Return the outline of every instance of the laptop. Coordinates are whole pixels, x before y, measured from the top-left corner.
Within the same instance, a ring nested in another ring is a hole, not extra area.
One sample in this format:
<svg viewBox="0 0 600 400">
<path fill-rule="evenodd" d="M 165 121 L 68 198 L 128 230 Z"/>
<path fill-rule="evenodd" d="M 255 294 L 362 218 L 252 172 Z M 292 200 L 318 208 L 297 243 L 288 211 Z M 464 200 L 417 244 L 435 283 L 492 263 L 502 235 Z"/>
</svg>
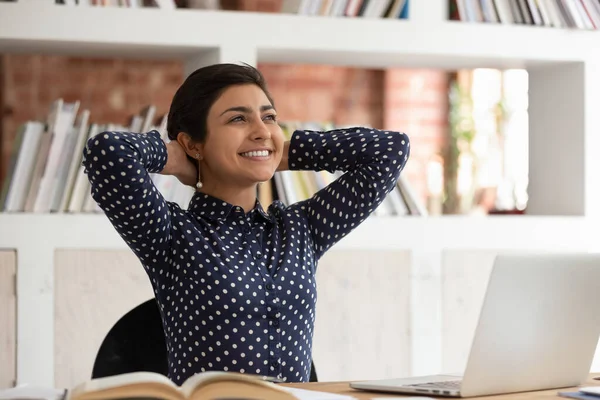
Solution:
<svg viewBox="0 0 600 400">
<path fill-rule="evenodd" d="M 355 389 L 380 392 L 431 395 L 438 397 L 468 397 L 570 387 L 579 385 L 588 377 L 600 336 L 600 254 L 564 254 L 560 253 L 524 254 L 507 253 L 498 255 L 495 259 L 465 368 L 461 374 L 423 376 L 407 378 L 361 381 L 350 382 L 350 386 Z"/>
</svg>

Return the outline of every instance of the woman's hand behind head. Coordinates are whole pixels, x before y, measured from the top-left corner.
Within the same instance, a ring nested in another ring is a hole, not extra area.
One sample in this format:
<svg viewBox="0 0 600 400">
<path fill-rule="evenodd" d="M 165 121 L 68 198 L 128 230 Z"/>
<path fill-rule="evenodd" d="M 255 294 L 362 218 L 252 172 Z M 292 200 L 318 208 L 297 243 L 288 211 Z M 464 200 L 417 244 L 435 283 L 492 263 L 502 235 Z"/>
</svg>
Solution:
<svg viewBox="0 0 600 400">
<path fill-rule="evenodd" d="M 185 185 L 195 187 L 198 180 L 198 173 L 197 166 L 188 156 L 180 144 L 176 141 L 172 141 L 166 144 L 167 150 L 167 163 L 161 174 L 177 176 L 177 179 Z"/>
</svg>

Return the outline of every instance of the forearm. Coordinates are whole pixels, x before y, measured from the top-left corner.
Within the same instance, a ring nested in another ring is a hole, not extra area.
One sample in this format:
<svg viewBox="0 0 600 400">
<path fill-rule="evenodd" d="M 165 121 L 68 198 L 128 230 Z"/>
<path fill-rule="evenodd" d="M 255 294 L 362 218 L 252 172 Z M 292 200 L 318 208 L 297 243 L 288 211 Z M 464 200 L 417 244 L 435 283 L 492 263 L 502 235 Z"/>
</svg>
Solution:
<svg viewBox="0 0 600 400">
<path fill-rule="evenodd" d="M 406 134 L 365 128 L 354 128 L 346 130 L 336 130 L 328 132 L 298 131 L 292 137 L 288 162 L 291 170 L 326 170 L 330 172 L 341 171 L 345 172 L 342 176 L 307 200 L 297 205 L 305 215 L 312 234 L 316 258 L 321 257 L 328 249 L 360 224 L 377 208 L 396 185 L 401 172 L 407 161 L 409 153 L 409 142 Z"/>
<path fill-rule="evenodd" d="M 358 169 L 384 170 L 393 164 L 394 169 L 402 168 L 408 158 L 409 146 L 408 137 L 404 133 L 357 127 L 358 128 L 338 129 L 324 132 L 312 131 L 294 131 L 290 145 L 288 161 L 290 170 L 326 170 L 330 172 L 341 171 L 345 172 Z"/>
<path fill-rule="evenodd" d="M 106 214 L 117 231 L 135 253 L 143 257 L 149 255 L 146 239 L 151 238 L 156 242 L 151 245 L 154 249 L 163 248 L 168 244 L 170 220 L 165 200 L 153 183 L 149 174 L 162 170 L 165 163 L 166 150 L 158 132 L 153 131 L 147 134 L 120 132 L 104 132 L 89 140 L 84 151 L 83 164 L 91 185 L 91 195 Z"/>
<path fill-rule="evenodd" d="M 139 178 L 145 172 L 149 173 L 158 172 L 162 170 L 166 160 L 166 154 L 165 147 L 157 131 L 145 134 L 122 132 L 103 132 L 88 140 L 84 150 L 82 163 L 87 174 L 94 178 L 109 178 L 105 185 L 117 185 L 126 182 L 131 186 L 141 182 L 133 178 Z"/>
</svg>

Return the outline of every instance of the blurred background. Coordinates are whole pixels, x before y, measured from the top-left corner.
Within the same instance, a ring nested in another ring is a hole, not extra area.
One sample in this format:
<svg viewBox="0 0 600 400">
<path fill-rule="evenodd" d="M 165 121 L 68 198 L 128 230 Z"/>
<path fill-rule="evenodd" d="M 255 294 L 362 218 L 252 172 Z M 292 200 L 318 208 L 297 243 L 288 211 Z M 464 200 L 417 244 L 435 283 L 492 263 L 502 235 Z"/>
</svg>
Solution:
<svg viewBox="0 0 600 400">
<path fill-rule="evenodd" d="M 422 214 L 426 210 L 429 215 L 450 214 L 517 214 L 526 211 L 528 179 L 528 75 L 526 70 L 469 69 L 452 71 L 429 69 L 365 69 L 327 65 L 272 64 L 259 62 L 257 66 L 265 76 L 277 104 L 280 122 L 319 124 L 323 127 L 360 125 L 407 132 L 412 140 L 412 154 L 404 173 L 405 184 Z M 184 78 L 184 66 L 182 61 L 156 61 L 114 58 L 88 58 L 48 55 L 30 55 L 0 54 L 0 135 L 1 141 L 0 178 L 7 187 L 11 162 L 19 154 L 14 142 L 21 125 L 30 120 L 46 121 L 53 103 L 58 99 L 71 104 L 78 102 L 79 110 L 89 109 L 89 123 L 131 127 L 132 118 L 151 106 L 151 124 L 159 127 L 175 91 Z M 242 12 L 283 12 L 284 0 L 205 1 L 177 0 L 175 7 L 235 10 Z M 93 5 L 107 7 L 131 7 L 130 0 L 86 0 Z M 159 3 L 145 0 L 137 6 L 158 7 Z M 78 211 L 99 211 L 89 204 Z M 177 198 L 182 204 L 186 204 L 188 194 Z M 23 204 L 17 211 L 27 210 Z M 325 12 L 315 8 L 312 13 Z"/>
</svg>

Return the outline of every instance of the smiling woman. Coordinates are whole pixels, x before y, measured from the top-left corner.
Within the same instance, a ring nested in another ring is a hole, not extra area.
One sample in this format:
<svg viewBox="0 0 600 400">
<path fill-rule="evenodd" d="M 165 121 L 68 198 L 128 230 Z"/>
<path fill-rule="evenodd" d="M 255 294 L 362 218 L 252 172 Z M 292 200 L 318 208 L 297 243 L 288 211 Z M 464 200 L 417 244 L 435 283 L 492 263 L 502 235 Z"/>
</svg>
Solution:
<svg viewBox="0 0 600 400">
<path fill-rule="evenodd" d="M 182 131 L 173 127 L 169 128 L 170 135 L 176 135 L 177 142 L 189 156 L 198 160 L 198 168 L 201 175 L 198 179 L 204 192 L 225 200 L 233 204 L 239 203 L 246 212 L 255 206 L 255 183 L 270 180 L 283 158 L 284 144 L 283 132 L 277 123 L 276 112 L 264 90 L 259 85 L 242 83 L 229 87 L 223 91 L 210 108 L 206 120 L 207 136 Z M 193 104 L 196 99 L 189 99 Z"/>
<path fill-rule="evenodd" d="M 256 182 L 267 181 L 275 172 L 283 158 L 284 146 L 284 136 L 278 124 L 274 103 L 267 89 L 265 81 L 259 71 L 251 67 L 232 64 L 218 64 L 199 69 L 191 74 L 175 94 L 169 114 L 167 130 L 175 153 L 180 146 L 192 161 L 192 167 L 182 159 L 173 156 L 162 173 L 171 174 L 184 178 L 186 184 L 192 184 L 192 178 L 197 181 L 196 186 L 204 192 L 233 204 L 240 204 L 246 212 L 254 207 Z"/>
<path fill-rule="evenodd" d="M 199 69 L 188 77 L 174 96 L 167 125 L 170 142 L 164 143 L 156 130 L 143 135 L 125 132 L 104 132 L 90 139 L 85 147 L 83 162 L 92 187 L 92 194 L 117 231 L 140 260 L 150 279 L 160 308 L 167 345 L 170 378 L 179 385 L 194 373 L 210 370 L 245 372 L 275 377 L 292 382 L 309 381 L 316 300 L 316 268 L 322 255 L 367 218 L 395 186 L 409 156 L 409 141 L 406 134 L 360 127 L 327 131 L 295 131 L 287 142 L 277 122 L 276 108 L 259 71 L 247 65 L 219 64 Z M 342 171 L 346 173 L 310 198 L 287 206 L 276 200 L 264 211 L 256 197 L 256 184 L 270 180 L 276 170 Z M 150 173 L 173 174 L 183 183 L 197 188 L 187 210 L 165 200 L 150 178 Z"/>
</svg>

